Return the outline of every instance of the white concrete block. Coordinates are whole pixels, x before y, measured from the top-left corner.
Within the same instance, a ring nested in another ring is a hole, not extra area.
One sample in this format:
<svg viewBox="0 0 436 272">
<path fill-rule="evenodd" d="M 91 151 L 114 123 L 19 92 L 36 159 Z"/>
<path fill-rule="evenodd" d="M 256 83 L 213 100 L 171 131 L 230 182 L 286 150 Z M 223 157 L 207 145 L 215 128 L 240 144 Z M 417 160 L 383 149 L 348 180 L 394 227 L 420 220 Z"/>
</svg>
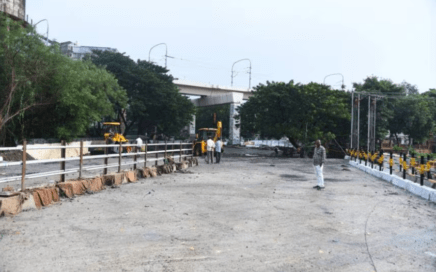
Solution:
<svg viewBox="0 0 436 272">
<path fill-rule="evenodd" d="M 433 189 L 425 186 L 422 186 L 422 187 L 419 185 L 422 189 L 420 190 L 422 190 L 420 196 L 425 199 L 428 200 L 430 200 L 430 197 L 433 192 L 436 192 L 436 190 Z"/>
<path fill-rule="evenodd" d="M 388 173 L 384 173 L 384 171 L 381 175 L 381 178 L 388 182 L 391 182 L 393 178 L 393 176 Z"/>
<path fill-rule="evenodd" d="M 26 194 L 23 198 L 22 207 L 22 211 L 35 210 L 37 210 L 36 204 L 35 203 L 34 198 L 32 194 Z"/>
<path fill-rule="evenodd" d="M 373 171 L 374 170 L 370 168 L 372 167 L 365 167 L 365 172 L 372 175 Z"/>
<path fill-rule="evenodd" d="M 408 181 L 398 177 L 395 177 L 392 179 L 392 183 L 397 186 L 401 188 L 405 188 L 405 187 L 407 183 L 405 182 Z"/>
<path fill-rule="evenodd" d="M 376 168 L 373 169 L 369 166 L 365 167 L 364 164 L 359 164 L 358 162 L 350 161 L 349 162 L 350 165 L 368 173 L 376 177 L 381 178 L 386 181 L 391 182 L 396 186 L 404 189 L 414 194 L 432 202 L 436 202 L 436 190 L 425 186 L 420 186 L 420 183 L 415 183 L 411 181 L 406 179 L 402 179 L 402 178 L 395 175 L 390 175 L 390 171 L 389 168 L 380 171 Z"/>
<path fill-rule="evenodd" d="M 429 200 L 436 203 L 436 190 L 434 189 L 428 188 L 431 189 L 429 196 Z"/>
<path fill-rule="evenodd" d="M 374 176 L 378 178 L 379 178 L 383 177 L 380 175 L 383 173 L 375 169 L 373 169 L 372 174 Z"/>
</svg>

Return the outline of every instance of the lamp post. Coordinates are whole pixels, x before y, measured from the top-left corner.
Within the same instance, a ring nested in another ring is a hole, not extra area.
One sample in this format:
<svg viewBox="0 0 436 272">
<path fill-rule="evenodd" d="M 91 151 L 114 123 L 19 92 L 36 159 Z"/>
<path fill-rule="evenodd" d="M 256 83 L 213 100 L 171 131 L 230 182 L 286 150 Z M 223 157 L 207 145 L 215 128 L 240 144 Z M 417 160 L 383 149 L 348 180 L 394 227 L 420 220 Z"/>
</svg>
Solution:
<svg viewBox="0 0 436 272">
<path fill-rule="evenodd" d="M 231 86 L 233 86 L 233 69 L 235 64 L 241 61 L 247 60 L 250 63 L 249 70 L 250 68 L 249 73 L 249 90 L 251 87 L 251 63 L 250 59 L 243 59 L 239 60 L 233 63 L 231 73 Z"/>
<path fill-rule="evenodd" d="M 149 50 L 149 63 L 150 61 L 150 54 L 153 48 L 158 46 L 161 45 L 165 45 L 166 49 L 165 56 L 165 69 L 167 66 L 167 60 L 168 56 L 170 58 L 175 58 L 167 55 L 167 47 L 166 43 L 160 43 L 155 45 Z"/>
<path fill-rule="evenodd" d="M 41 20 L 32 26 L 35 28 L 36 28 L 36 26 L 40 23 L 44 21 L 46 21 L 47 25 L 47 30 L 46 35 L 47 33 L 47 37 L 46 39 L 48 44 L 49 30 L 49 23 L 47 19 L 42 19 L 44 20 Z"/>
<path fill-rule="evenodd" d="M 344 80 L 344 76 L 340 73 L 333 73 L 335 74 L 330 74 L 326 76 L 325 75 L 324 82 L 324 86 L 325 84 L 325 79 L 330 76 L 335 75 L 341 75 L 342 77 L 342 84 L 341 88 L 344 89 L 345 89 Z"/>
</svg>

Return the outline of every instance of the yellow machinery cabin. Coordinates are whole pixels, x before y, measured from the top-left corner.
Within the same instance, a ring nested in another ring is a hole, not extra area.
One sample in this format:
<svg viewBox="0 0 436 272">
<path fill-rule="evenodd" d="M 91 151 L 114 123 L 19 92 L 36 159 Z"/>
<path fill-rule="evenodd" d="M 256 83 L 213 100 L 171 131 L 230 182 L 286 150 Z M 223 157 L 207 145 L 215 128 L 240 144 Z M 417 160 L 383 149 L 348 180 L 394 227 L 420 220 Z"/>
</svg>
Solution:
<svg viewBox="0 0 436 272">
<path fill-rule="evenodd" d="M 219 137 L 222 137 L 222 122 L 218 120 L 217 124 L 217 128 L 201 128 L 199 129 L 197 134 L 196 135 L 196 140 L 194 141 L 193 148 L 193 152 L 195 156 L 201 156 L 207 152 L 207 145 L 206 143 L 209 137 L 212 137 L 215 143 Z M 224 152 L 224 149 L 222 147 L 221 152 Z"/>
<path fill-rule="evenodd" d="M 128 141 L 120 132 L 120 123 L 118 122 L 104 122 L 103 124 L 103 128 L 105 132 L 104 137 L 105 141 L 109 139 L 109 143 L 111 144 L 128 143 Z M 131 150 L 131 147 L 127 147 L 124 149 L 128 152 L 132 151 Z M 117 153 L 118 149 L 113 147 L 113 151 Z"/>
</svg>

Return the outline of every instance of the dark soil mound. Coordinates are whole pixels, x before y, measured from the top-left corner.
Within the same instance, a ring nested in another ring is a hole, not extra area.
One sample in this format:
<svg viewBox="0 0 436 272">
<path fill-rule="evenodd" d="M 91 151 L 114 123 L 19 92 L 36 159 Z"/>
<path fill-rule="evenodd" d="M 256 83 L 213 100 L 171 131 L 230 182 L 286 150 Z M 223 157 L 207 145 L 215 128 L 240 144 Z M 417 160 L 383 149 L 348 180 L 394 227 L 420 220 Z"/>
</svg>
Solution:
<svg viewBox="0 0 436 272">
<path fill-rule="evenodd" d="M 3 157 L 3 161 L 20 161 L 22 160 L 23 152 L 21 151 L 16 150 L 12 151 L 8 151 L 0 152 L 0 156 Z M 34 158 L 28 154 L 26 154 L 26 160 L 35 160 L 35 158 Z"/>
</svg>

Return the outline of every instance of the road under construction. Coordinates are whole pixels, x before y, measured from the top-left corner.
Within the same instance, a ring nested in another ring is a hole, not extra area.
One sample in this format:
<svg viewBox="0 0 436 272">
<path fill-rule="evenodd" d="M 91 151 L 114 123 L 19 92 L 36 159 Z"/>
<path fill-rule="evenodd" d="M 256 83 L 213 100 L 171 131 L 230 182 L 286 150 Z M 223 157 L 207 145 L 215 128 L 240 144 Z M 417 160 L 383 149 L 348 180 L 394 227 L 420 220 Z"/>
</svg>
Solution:
<svg viewBox="0 0 436 272">
<path fill-rule="evenodd" d="M 207 165 L 199 159 L 199 166 L 152 178 L 142 178 L 134 183 L 128 183 L 91 194 L 66 198 L 43 209 L 24 212 L 14 217 L 0 217 L 0 271 L 236 271 L 434 271 L 436 267 L 436 205 L 390 183 L 349 166 L 347 159 L 328 159 L 325 168 L 326 189 L 322 191 L 312 189 L 316 179 L 310 159 L 275 157 L 273 150 L 265 150 L 228 147 L 221 163 Z"/>
</svg>

